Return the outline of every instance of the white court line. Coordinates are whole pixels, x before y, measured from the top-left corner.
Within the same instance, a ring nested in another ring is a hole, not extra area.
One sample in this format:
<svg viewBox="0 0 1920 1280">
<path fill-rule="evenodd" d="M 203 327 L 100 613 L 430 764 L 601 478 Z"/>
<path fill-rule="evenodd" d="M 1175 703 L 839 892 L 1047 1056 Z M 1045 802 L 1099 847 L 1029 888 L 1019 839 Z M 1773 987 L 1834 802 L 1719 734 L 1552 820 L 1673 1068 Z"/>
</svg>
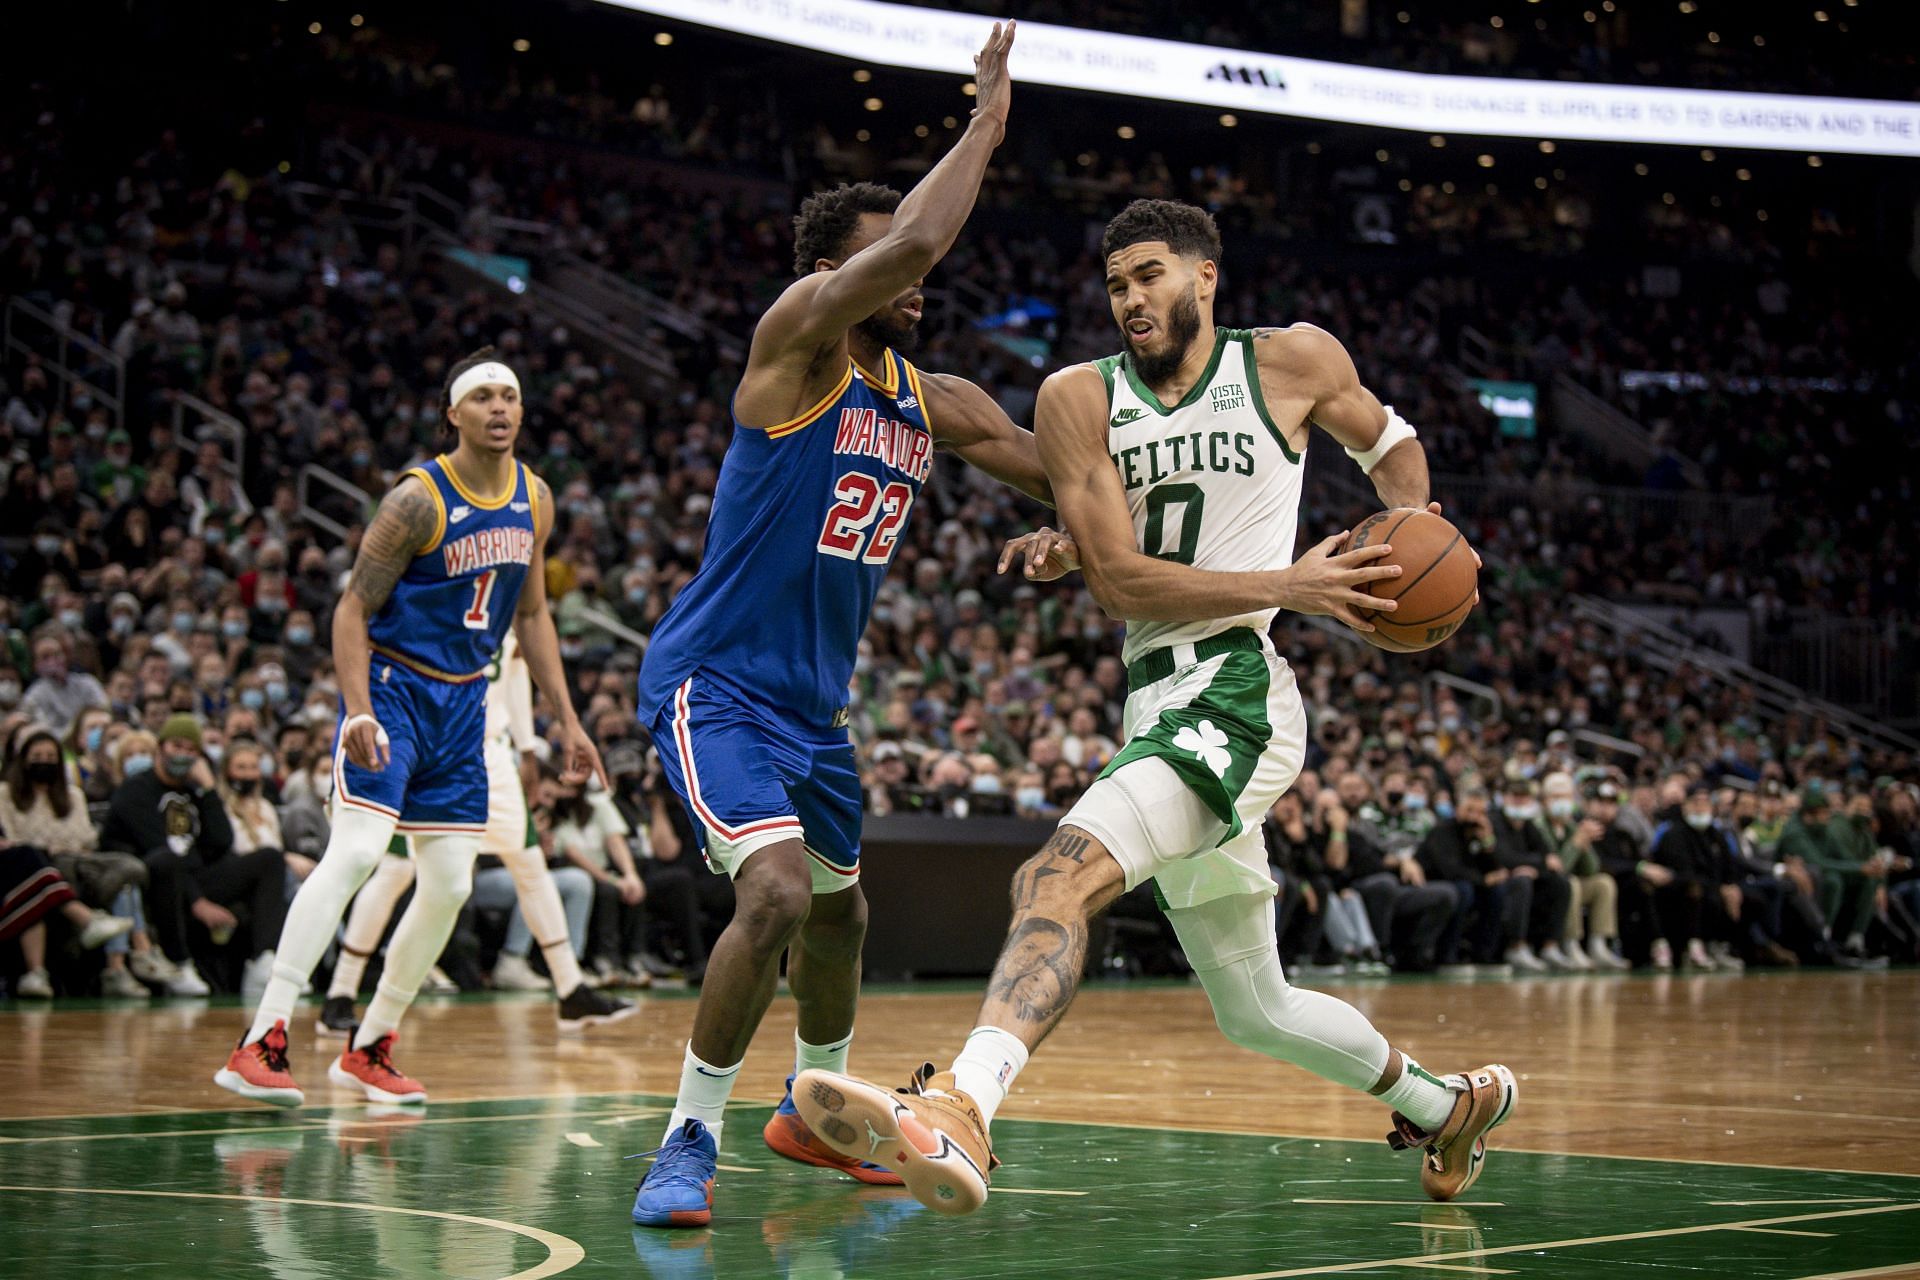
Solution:
<svg viewBox="0 0 1920 1280">
<path fill-rule="evenodd" d="M 1428 1223 L 1407 1221 L 1389 1223 L 1389 1225 L 1418 1228 L 1424 1230 L 1439 1230 L 1472 1231 L 1482 1229 L 1478 1226 L 1472 1224 Z"/>
<path fill-rule="evenodd" d="M 1345 1199 L 1323 1198 L 1296 1198 L 1291 1202 L 1299 1204 L 1374 1206 L 1398 1206 L 1409 1205 L 1424 1206 L 1434 1203 L 1429 1199 Z M 1505 1207 L 1504 1202 L 1477 1202 L 1449 1201 L 1453 1207 Z"/>
<path fill-rule="evenodd" d="M 1799 1280 L 1865 1280 L 1869 1277 L 1879 1277 L 1896 1275 L 1913 1276 L 1916 1272 L 1916 1263 L 1909 1262 L 1842 1272 L 1832 1272 L 1796 1278 Z"/>
<path fill-rule="evenodd" d="M 1829 1232 L 1818 1232 L 1768 1227 L 1731 1227 L 1726 1229 L 1737 1232 L 1815 1238 L 1832 1238 L 1835 1233 Z"/>
<path fill-rule="evenodd" d="M 1423 1263 L 1417 1265 L 1421 1270 L 1455 1272 L 1489 1275 L 1509 1275 L 1516 1273 L 1510 1269 L 1499 1269 L 1466 1264 Z"/>
<path fill-rule="evenodd" d="M 1029 1195 L 1075 1197 L 1084 1197 L 1090 1193 L 1084 1191 L 1020 1188 L 992 1187 L 989 1195 Z"/>
<path fill-rule="evenodd" d="M 604 1145 L 587 1133 L 569 1131 L 564 1136 L 566 1141 L 578 1147 L 587 1148 L 600 1148 Z"/>
<path fill-rule="evenodd" d="M 0 1191 L 69 1195 L 85 1194 L 206 1200 L 319 1207 L 361 1212 L 387 1213 L 456 1222 L 499 1229 L 529 1238 L 547 1249 L 548 1257 L 541 1263 L 506 1276 L 503 1280 L 538 1280 L 570 1270 L 586 1258 L 584 1249 L 572 1239 L 546 1230 L 500 1220 L 457 1213 L 374 1204 L 253 1195 L 56 1186 L 0 1185 Z"/>
<path fill-rule="evenodd" d="M 1895 1202 L 1893 1197 L 1834 1197 L 1828 1198 L 1737 1200 L 1709 1201 L 1705 1203 L 1715 1206 L 1732 1206 L 1739 1207 L 1784 1205 L 1789 1206 L 1861 1204 L 1887 1204 Z"/>
<path fill-rule="evenodd" d="M 1215 1280 L 1285 1280 L 1290 1277 L 1312 1276 L 1372 1270 L 1387 1267 L 1415 1267 L 1437 1262 L 1481 1259 L 1494 1256 L 1701 1234 L 1747 1227 L 1764 1227 L 1920 1210 L 1920 1201 L 1907 1203 L 1725 1223 L 1717 1223 L 1489 1247 L 1441 1253 L 1339 1263 L 1211 1278 Z M 1888 1274 L 1899 1267 L 1845 1274 L 1862 1276 Z M 1843 1280 L 1839 1275 L 1808 1279 L 1813 1280 Z"/>
</svg>

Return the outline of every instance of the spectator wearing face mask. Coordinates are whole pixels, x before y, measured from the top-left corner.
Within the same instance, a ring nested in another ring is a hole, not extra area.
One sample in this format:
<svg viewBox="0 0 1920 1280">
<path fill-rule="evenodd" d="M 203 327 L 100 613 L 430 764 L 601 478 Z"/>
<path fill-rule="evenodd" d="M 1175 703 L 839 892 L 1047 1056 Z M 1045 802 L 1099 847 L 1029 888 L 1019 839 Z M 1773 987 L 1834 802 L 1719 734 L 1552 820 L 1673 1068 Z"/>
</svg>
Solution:
<svg viewBox="0 0 1920 1280">
<path fill-rule="evenodd" d="M 324 853 L 331 831 L 327 808 L 332 786 L 332 757 L 322 751 L 304 768 L 290 775 L 283 790 L 280 817 L 284 846 L 290 854 L 316 861 Z"/>
<path fill-rule="evenodd" d="M 101 838 L 103 846 L 135 853 L 146 862 L 151 876 L 146 909 L 163 951 L 182 971 L 174 994 L 206 994 L 207 988 L 192 956 L 196 941 L 222 948 L 244 928 L 243 954 L 250 958 L 241 983 L 264 985 L 285 913 L 285 862 L 278 855 L 234 856 L 234 832 L 203 751 L 201 725 L 191 714 L 170 716 L 158 736 L 159 756 L 152 771 L 131 776 L 114 793 Z"/>
<path fill-rule="evenodd" d="M 1724 967 L 1708 949 L 1708 942 L 1718 943 L 1717 952 L 1724 958 L 1738 912 L 1739 888 L 1725 879 L 1726 836 L 1716 828 L 1710 789 L 1703 783 L 1691 786 L 1680 805 L 1670 811 L 1656 838 L 1650 858 L 1671 873 L 1671 879 L 1654 890 L 1671 952 L 1688 967 L 1705 970 Z"/>
<path fill-rule="evenodd" d="M 1543 824 L 1550 845 L 1561 861 L 1572 893 L 1561 949 L 1570 967 L 1579 970 L 1593 969 L 1616 970 L 1631 967 L 1616 951 L 1619 930 L 1617 912 L 1618 886 L 1603 868 L 1594 843 L 1605 830 L 1581 815 L 1572 777 L 1563 771 L 1548 775 L 1540 785 L 1544 804 Z"/>
<path fill-rule="evenodd" d="M 108 707 L 106 692 L 96 678 L 85 672 L 71 670 L 72 637 L 63 630 L 56 628 L 41 632 L 33 641 L 33 656 L 36 679 L 26 690 L 20 704 L 36 721 L 51 728 L 57 737 L 66 735 L 82 710 L 91 707 Z"/>
<path fill-rule="evenodd" d="M 1818 781 L 1810 781 L 1803 789 L 1799 812 L 1785 826 L 1777 852 L 1784 859 L 1797 859 L 1818 877 L 1821 907 L 1831 936 L 1839 945 L 1841 958 L 1851 965 L 1867 964 L 1865 931 L 1873 916 L 1876 895 L 1889 869 L 1878 855 L 1873 835 L 1871 799 L 1862 793 L 1851 799 L 1844 810 L 1837 811 L 1830 790 Z"/>
<path fill-rule="evenodd" d="M 1538 972 L 1541 968 L 1566 969 L 1572 968 L 1560 945 L 1573 895 L 1560 857 L 1552 849 L 1540 820 L 1542 813 L 1535 784 L 1524 777 L 1513 777 L 1503 784 L 1501 809 L 1492 819 L 1496 859 L 1513 878 L 1532 882 L 1525 939 L 1508 957 L 1516 970 Z"/>
<path fill-rule="evenodd" d="M 106 762 L 107 751 L 114 739 L 109 737 L 110 730 L 115 730 L 115 737 L 126 730 L 124 725 L 118 725 L 110 711 L 103 708 L 88 708 L 76 719 L 63 744 L 69 774 L 87 801 L 105 800 L 111 791 Z"/>
<path fill-rule="evenodd" d="M 1335 897 L 1323 860 L 1321 843 L 1305 821 L 1303 804 L 1297 791 L 1290 790 L 1274 800 L 1262 828 L 1271 873 L 1281 887 L 1276 912 L 1276 938 L 1284 967 L 1297 972 L 1303 962 L 1311 964 L 1319 951 L 1325 930 L 1325 908 Z"/>
</svg>

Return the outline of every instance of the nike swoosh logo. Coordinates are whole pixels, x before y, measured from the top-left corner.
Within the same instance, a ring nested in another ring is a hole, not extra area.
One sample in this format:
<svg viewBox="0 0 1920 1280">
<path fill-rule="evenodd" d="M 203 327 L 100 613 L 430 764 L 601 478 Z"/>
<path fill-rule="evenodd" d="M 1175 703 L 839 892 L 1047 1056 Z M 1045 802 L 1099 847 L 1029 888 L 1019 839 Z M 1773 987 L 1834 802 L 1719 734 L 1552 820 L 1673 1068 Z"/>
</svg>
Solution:
<svg viewBox="0 0 1920 1280">
<path fill-rule="evenodd" d="M 695 1068 L 696 1072 L 707 1077 L 719 1079 L 727 1078 L 736 1073 L 732 1071 L 726 1071 L 718 1072 L 707 1070 L 704 1066 L 696 1065 Z"/>
</svg>

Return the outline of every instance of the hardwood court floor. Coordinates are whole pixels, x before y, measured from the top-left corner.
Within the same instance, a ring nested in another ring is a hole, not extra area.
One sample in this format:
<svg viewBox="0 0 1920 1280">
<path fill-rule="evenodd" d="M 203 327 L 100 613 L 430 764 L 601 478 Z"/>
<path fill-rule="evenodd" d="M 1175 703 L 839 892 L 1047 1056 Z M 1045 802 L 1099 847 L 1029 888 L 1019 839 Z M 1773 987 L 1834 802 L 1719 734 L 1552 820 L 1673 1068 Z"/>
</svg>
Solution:
<svg viewBox="0 0 1920 1280">
<path fill-rule="evenodd" d="M 1920 972 L 1328 985 L 1438 1071 L 1501 1059 L 1521 1076 L 1521 1104 L 1465 1203 L 1438 1207 L 1421 1199 L 1413 1157 L 1388 1151 L 1378 1105 L 1225 1044 L 1196 986 L 1092 986 L 1022 1079 L 994 1127 L 1003 1167 L 987 1208 L 970 1220 L 937 1220 L 906 1199 L 773 1158 L 757 1134 L 789 1068 L 793 1005 L 779 1001 L 749 1056 L 724 1139 L 713 1229 L 670 1233 L 631 1228 L 626 1214 L 642 1163 L 618 1159 L 656 1145 L 694 1006 L 684 995 L 648 998 L 641 1016 L 580 1042 L 559 1041 L 549 1005 L 538 997 L 421 1002 L 396 1056 L 434 1092 L 430 1106 L 399 1113 L 353 1102 L 324 1081 L 334 1041 L 315 1042 L 309 1005 L 294 1032 L 294 1067 L 310 1105 L 293 1113 L 245 1106 L 210 1083 L 243 1017 L 232 1005 L 84 1006 L 0 1011 L 0 1276 L 586 1276 L 1164 1277 L 1175 1280 L 1313 1275 L 1813 1277 L 1920 1276 L 1920 1167 L 1908 1119 L 1920 1109 Z M 945 1062 L 972 1021 L 975 991 L 871 992 L 863 1005 L 854 1068 L 890 1080 L 924 1057 Z"/>
</svg>

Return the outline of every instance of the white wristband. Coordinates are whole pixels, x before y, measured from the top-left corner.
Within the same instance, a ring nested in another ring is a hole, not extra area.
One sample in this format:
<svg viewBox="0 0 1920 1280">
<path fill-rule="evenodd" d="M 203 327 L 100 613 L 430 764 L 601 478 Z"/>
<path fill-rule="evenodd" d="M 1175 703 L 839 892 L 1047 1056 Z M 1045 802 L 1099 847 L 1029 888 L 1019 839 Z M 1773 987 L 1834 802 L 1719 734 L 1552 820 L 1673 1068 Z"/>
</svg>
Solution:
<svg viewBox="0 0 1920 1280">
<path fill-rule="evenodd" d="M 1384 406 L 1388 418 L 1379 437 L 1371 449 L 1363 452 L 1349 448 L 1344 450 L 1360 467 L 1368 476 L 1381 459 L 1396 446 L 1404 441 L 1418 438 L 1414 427 L 1397 414 L 1391 406 Z"/>
<path fill-rule="evenodd" d="M 350 732 L 356 724 L 363 721 L 374 725 L 376 732 L 376 741 L 382 745 L 390 745 L 390 739 L 388 734 L 373 715 L 366 713 L 361 713 L 351 716 L 342 724 L 341 733 L 342 739 Z"/>
</svg>

